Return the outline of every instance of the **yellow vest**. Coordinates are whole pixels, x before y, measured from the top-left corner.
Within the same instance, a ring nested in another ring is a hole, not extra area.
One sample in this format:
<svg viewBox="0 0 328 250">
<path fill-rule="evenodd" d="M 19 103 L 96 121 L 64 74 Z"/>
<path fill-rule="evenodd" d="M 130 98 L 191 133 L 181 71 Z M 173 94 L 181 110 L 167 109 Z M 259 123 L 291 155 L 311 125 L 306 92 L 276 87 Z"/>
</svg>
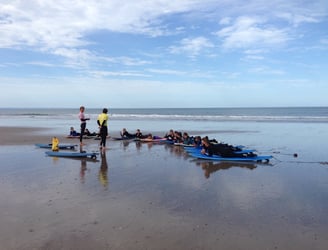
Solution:
<svg viewBox="0 0 328 250">
<path fill-rule="evenodd" d="M 98 120 L 100 124 L 101 126 L 105 120 L 104 126 L 107 126 L 108 114 L 103 113 L 98 116 Z"/>
</svg>

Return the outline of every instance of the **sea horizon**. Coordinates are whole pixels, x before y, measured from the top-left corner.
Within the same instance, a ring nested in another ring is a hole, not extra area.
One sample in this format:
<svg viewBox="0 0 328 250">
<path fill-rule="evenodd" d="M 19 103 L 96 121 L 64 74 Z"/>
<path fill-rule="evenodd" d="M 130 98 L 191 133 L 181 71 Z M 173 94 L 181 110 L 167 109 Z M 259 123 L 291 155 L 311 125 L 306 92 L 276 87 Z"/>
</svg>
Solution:
<svg viewBox="0 0 328 250">
<path fill-rule="evenodd" d="M 233 121 L 263 121 L 308 122 L 328 122 L 328 107 L 308 107 L 252 107 L 248 108 L 244 107 L 238 108 L 226 108 L 228 107 L 210 108 L 109 108 L 109 114 L 112 119 L 125 120 L 137 119 L 166 120 L 184 120 Z M 48 117 L 56 117 L 59 119 L 76 119 L 76 114 L 80 113 L 78 108 L 48 108 L 42 107 L 40 108 L 0 108 L 0 119 L 9 119 L 13 117 L 18 118 L 18 117 L 25 118 L 27 117 L 32 118 L 47 116 Z M 102 108 L 86 108 L 85 115 L 95 118 L 102 110 Z"/>
<path fill-rule="evenodd" d="M 238 109 L 243 108 L 250 109 L 265 108 L 263 109 L 270 108 L 328 108 L 328 105 L 293 105 L 289 106 L 222 106 L 200 107 L 202 106 L 184 107 L 110 107 L 110 106 L 106 108 L 119 109 L 215 109 L 219 108 L 226 109 Z M 79 106 L 73 107 L 46 107 L 48 106 L 40 107 L 32 107 L 34 106 L 28 107 L 18 107 L 2 106 L 4 107 L 0 107 L 0 111 L 2 109 L 79 109 Z M 92 109 L 101 109 L 104 107 L 89 107 L 85 105 L 83 105 L 87 108 Z"/>
</svg>

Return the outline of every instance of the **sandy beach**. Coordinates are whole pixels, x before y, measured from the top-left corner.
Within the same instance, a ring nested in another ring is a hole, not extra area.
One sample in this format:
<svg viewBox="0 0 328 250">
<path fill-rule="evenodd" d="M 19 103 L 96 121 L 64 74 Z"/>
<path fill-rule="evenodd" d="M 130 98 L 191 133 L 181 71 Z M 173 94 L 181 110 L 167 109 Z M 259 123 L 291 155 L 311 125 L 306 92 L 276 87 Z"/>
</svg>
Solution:
<svg viewBox="0 0 328 250">
<path fill-rule="evenodd" d="M 56 158 L 46 156 L 43 149 L 35 147 L 34 143 L 49 143 L 53 134 L 47 135 L 46 128 L 22 128 L 0 127 L 0 154 L 1 160 L 0 195 L 0 249 L 197 249 L 326 249 L 328 242 L 326 235 L 328 228 L 328 220 L 326 214 L 328 207 L 328 167 L 323 156 L 320 160 L 316 155 L 304 156 L 305 147 L 298 147 L 299 158 L 283 153 L 280 146 L 271 151 L 274 158 L 269 164 L 245 163 L 211 162 L 192 159 L 181 147 L 157 144 L 115 141 L 108 140 L 108 151 L 96 160 Z M 86 139 L 84 149 L 88 151 L 98 151 L 98 141 Z M 62 143 L 72 143 L 65 136 L 57 135 Z M 285 141 L 279 145 L 295 145 L 299 140 L 292 141 Z M 278 141 L 273 138 L 269 141 L 273 146 L 278 146 Z M 252 134 L 263 141 L 262 135 Z"/>
<path fill-rule="evenodd" d="M 49 129 L 44 128 L 26 127 L 0 127 L 0 145 L 30 145 L 36 142 L 36 141 L 51 142 L 51 136 L 39 132 L 44 132 L 48 130 Z M 65 136 L 57 134 L 52 136 L 57 136 L 61 141 L 65 140 Z"/>
</svg>

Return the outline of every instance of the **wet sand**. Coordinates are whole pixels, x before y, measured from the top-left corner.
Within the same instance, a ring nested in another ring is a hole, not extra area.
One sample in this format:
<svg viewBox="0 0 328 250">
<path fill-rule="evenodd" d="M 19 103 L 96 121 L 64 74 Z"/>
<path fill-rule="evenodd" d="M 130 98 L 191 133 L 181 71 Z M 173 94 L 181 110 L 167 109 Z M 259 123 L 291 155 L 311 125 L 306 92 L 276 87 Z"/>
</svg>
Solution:
<svg viewBox="0 0 328 250">
<path fill-rule="evenodd" d="M 40 131 L 44 131 L 47 129 L 43 128 L 34 128 L 28 127 L 30 128 L 18 127 L 0 127 L 0 145 L 19 145 L 30 144 L 39 139 L 42 140 L 49 140 L 49 136 L 47 135 L 40 135 L 39 133 Z"/>
<path fill-rule="evenodd" d="M 47 143 L 53 135 L 49 136 L 38 128 L 9 128 L 1 127 L 0 132 L 0 156 L 1 160 L 0 193 L 0 249 L 182 249 L 326 249 L 328 242 L 326 235 L 328 228 L 328 220 L 326 214 L 328 207 L 328 165 L 321 159 L 314 162 L 311 157 L 305 159 L 302 154 L 297 158 L 273 150 L 274 159 L 268 164 L 255 164 L 199 161 L 190 157 L 181 147 L 159 144 L 114 141 L 108 140 L 108 150 L 96 160 L 54 158 L 45 156 L 45 149 L 35 148 L 34 143 Z M 84 149 L 88 151 L 98 151 L 98 142 L 86 139 Z M 72 142 L 58 135 L 62 143 Z"/>
</svg>

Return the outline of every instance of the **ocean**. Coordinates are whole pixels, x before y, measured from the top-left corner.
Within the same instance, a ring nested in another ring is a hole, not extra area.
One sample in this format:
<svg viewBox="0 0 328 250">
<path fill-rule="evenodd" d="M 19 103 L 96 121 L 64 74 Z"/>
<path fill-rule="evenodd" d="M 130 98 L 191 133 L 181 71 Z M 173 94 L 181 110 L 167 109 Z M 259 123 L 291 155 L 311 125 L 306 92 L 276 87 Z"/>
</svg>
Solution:
<svg viewBox="0 0 328 250">
<path fill-rule="evenodd" d="M 183 122 L 238 122 L 310 122 L 315 123 L 320 122 L 324 123 L 328 122 L 328 107 L 294 107 L 282 108 L 277 108 L 166 108 L 132 109 L 109 109 L 110 120 L 115 121 L 141 121 L 150 121 L 154 122 L 158 121 Z M 65 108 L 58 109 L 54 108 L 0 108 L 0 125 L 5 126 L 21 126 L 22 120 L 25 126 L 53 126 L 62 125 L 63 121 L 67 124 L 72 124 L 76 123 L 79 109 Z M 98 114 L 101 113 L 101 109 L 86 109 L 85 114 L 93 120 L 96 120 Z"/>
</svg>

